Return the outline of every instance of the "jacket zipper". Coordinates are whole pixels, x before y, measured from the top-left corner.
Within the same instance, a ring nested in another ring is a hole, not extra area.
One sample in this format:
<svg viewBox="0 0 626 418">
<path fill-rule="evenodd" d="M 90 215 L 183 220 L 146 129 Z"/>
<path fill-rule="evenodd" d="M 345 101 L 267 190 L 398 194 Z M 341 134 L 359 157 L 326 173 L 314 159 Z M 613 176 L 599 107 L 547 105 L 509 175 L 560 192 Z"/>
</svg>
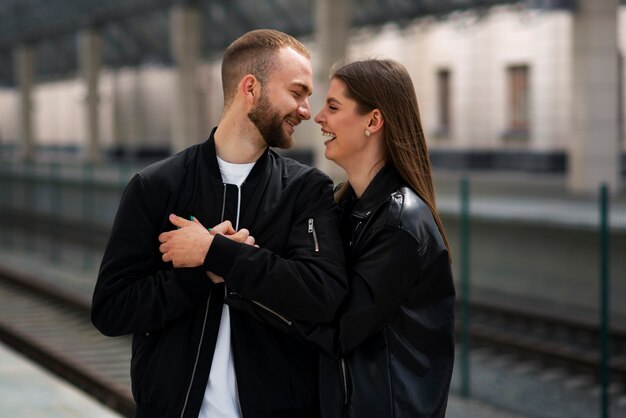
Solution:
<svg viewBox="0 0 626 418">
<path fill-rule="evenodd" d="M 221 214 L 220 219 L 222 220 L 219 222 L 223 222 L 225 213 L 226 195 L 227 191 L 227 187 L 225 183 L 223 183 L 223 202 Z"/>
<path fill-rule="evenodd" d="M 349 243 L 349 247 L 353 247 L 356 243 L 358 237 L 357 236 L 358 231 L 363 222 L 365 218 L 357 217 L 355 217 L 358 221 L 356 225 L 354 227 L 351 234 L 351 239 Z"/>
<path fill-rule="evenodd" d="M 315 247 L 314 250 L 315 252 L 319 252 L 319 246 L 316 231 L 314 227 L 314 220 L 315 219 L 312 218 L 308 219 L 308 234 L 312 234 L 314 242 Z"/>
<path fill-rule="evenodd" d="M 348 403 L 348 399 L 347 380 L 346 367 L 344 358 L 340 358 L 340 369 L 343 387 L 344 403 L 344 405 Z"/>
<path fill-rule="evenodd" d="M 206 323 L 207 321 L 210 302 L 211 301 L 212 291 L 208 298 L 206 307 L 205 312 L 202 331 L 199 342 L 194 365 L 190 382 L 187 391 L 184 404 L 181 412 L 180 417 L 183 418 L 189 398 L 191 389 L 193 384 L 201 350 L 203 340 L 206 327 Z"/>
<path fill-rule="evenodd" d="M 253 302 L 253 303 L 263 309 L 272 314 L 283 322 L 290 326 L 292 325 L 292 321 L 290 321 L 286 318 L 272 309 L 264 305 L 257 301 L 253 300 L 250 301 Z"/>
<path fill-rule="evenodd" d="M 209 295 L 206 307 L 205 312 L 200 340 L 197 351 L 191 378 L 186 394 L 185 399 L 181 413 L 179 418 L 183 418 L 189 398 L 191 389 L 192 388 L 199 359 L 199 357 L 206 328 L 206 323 L 207 321 L 210 302 L 211 301 L 212 291 Z M 226 200 L 227 187 L 225 183 L 223 183 L 223 199 L 222 206 L 221 221 L 223 222 L 225 212 Z"/>
<path fill-rule="evenodd" d="M 202 331 L 199 342 L 192 374 L 190 382 L 188 387 L 180 417 L 183 418 L 187 406 L 197 367 L 200 353 L 205 332 L 212 292 L 210 292 L 205 311 Z M 221 217 L 221 223 L 224 219 L 226 202 L 227 186 L 224 182 L 223 185 L 223 201 Z M 238 205 L 236 225 L 235 228 L 238 228 L 241 193 L 241 188 L 238 186 Z M 284 318 L 276 313 L 274 314 L 286 321 Z M 227 290 L 225 287 L 225 297 Z M 267 310 L 271 311 L 268 307 Z M 288 322 L 290 326 L 292 324 Z"/>
</svg>

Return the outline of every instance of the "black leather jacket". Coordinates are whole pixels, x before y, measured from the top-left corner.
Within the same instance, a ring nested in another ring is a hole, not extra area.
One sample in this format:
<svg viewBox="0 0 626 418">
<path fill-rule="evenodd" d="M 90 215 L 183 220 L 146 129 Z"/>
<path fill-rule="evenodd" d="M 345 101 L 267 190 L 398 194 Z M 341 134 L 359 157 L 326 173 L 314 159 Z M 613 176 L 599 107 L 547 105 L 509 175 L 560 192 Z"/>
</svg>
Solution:
<svg viewBox="0 0 626 418">
<path fill-rule="evenodd" d="M 323 417 L 383 418 L 388 417 L 444 417 L 454 360 L 454 320 L 455 292 L 448 253 L 430 210 L 414 191 L 405 186 L 394 168 L 388 164 L 378 173 L 360 199 L 356 199 L 351 189 L 340 203 L 343 212 L 342 231 L 347 259 L 350 290 L 333 324 L 298 324 L 300 334 L 326 351 L 320 357 L 320 392 Z"/>
</svg>

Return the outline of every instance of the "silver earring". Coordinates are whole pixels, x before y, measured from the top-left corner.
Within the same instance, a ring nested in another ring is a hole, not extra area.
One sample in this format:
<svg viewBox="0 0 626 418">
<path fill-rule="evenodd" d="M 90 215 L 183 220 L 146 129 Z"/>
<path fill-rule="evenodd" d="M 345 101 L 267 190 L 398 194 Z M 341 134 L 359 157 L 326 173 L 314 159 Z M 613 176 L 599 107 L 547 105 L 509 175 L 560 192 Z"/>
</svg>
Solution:
<svg viewBox="0 0 626 418">
<path fill-rule="evenodd" d="M 370 137 L 371 133 L 367 128 L 365 131 L 366 132 L 364 132 L 367 137 Z"/>
</svg>

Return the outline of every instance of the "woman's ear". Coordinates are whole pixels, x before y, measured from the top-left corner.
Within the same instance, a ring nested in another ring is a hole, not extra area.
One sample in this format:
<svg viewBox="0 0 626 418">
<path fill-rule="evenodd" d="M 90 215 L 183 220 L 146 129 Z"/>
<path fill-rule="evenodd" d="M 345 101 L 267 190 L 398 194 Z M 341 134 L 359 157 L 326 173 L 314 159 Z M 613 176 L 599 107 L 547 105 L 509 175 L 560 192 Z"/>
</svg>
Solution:
<svg viewBox="0 0 626 418">
<path fill-rule="evenodd" d="M 367 128 L 371 133 L 375 133 L 381 130 L 384 124 L 384 121 L 381 113 L 379 109 L 374 109 L 370 114 L 370 118 L 368 128 Z"/>
<path fill-rule="evenodd" d="M 253 74 L 249 74 L 244 76 L 240 82 L 240 91 L 245 99 L 249 104 L 253 104 L 260 94 L 260 83 Z"/>
</svg>

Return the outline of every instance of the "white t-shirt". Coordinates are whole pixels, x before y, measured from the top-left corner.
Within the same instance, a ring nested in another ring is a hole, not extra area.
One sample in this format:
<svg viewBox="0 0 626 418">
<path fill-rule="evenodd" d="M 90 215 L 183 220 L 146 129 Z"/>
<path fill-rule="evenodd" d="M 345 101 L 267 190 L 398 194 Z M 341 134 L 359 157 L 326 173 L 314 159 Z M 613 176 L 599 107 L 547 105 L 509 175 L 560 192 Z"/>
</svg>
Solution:
<svg viewBox="0 0 626 418">
<path fill-rule="evenodd" d="M 224 304 L 208 383 L 205 392 L 199 418 L 240 418 L 242 415 L 240 410 L 231 345 L 230 318 L 228 305 Z M 240 187 L 256 163 L 238 164 L 229 163 L 217 157 L 218 163 L 223 181 L 237 186 L 239 190 L 237 217 L 233 226 L 238 230 L 241 198 Z"/>
</svg>

